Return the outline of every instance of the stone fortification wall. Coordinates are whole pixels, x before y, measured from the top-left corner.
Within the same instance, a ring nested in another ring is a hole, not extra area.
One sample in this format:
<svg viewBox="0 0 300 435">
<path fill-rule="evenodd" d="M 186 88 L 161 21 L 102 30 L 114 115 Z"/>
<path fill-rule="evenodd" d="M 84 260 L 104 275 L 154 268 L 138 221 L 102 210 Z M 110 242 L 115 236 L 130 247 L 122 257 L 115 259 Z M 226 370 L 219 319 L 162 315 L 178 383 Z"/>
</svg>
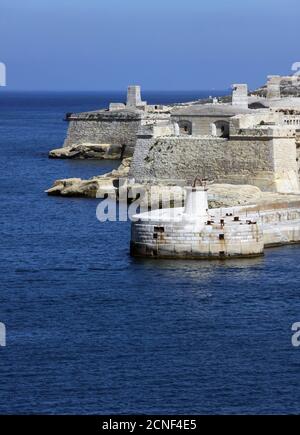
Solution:
<svg viewBox="0 0 300 435">
<path fill-rule="evenodd" d="M 138 113 L 131 113 L 123 111 L 121 112 L 102 112 L 78 115 L 73 115 L 67 119 L 69 119 L 69 125 L 67 137 L 64 143 L 64 147 L 84 144 L 88 143 L 93 144 L 111 144 L 126 148 L 126 155 L 132 155 L 136 140 L 136 136 L 141 123 L 141 115 Z"/>
<path fill-rule="evenodd" d="M 192 137 L 157 137 L 138 139 L 131 167 L 131 175 L 137 182 L 144 183 L 150 182 L 165 183 L 175 180 L 183 180 L 189 185 L 197 174 L 214 180 L 219 183 L 246 184 L 253 184 L 266 191 L 299 192 L 298 179 L 298 169 L 296 159 L 296 146 L 293 138 L 287 139 L 258 138 L 250 140 L 246 138 L 233 140 L 209 137 L 196 138 Z"/>
<path fill-rule="evenodd" d="M 261 226 L 254 222 L 250 224 L 243 222 L 233 222 L 223 225 L 219 223 L 211 223 L 207 225 L 200 231 L 184 225 L 184 223 L 143 221 L 132 224 L 131 245 L 131 254 L 137 256 L 150 256 L 164 258 L 201 258 L 205 259 L 233 257 L 248 257 L 262 255 L 264 245 L 263 240 Z"/>
<path fill-rule="evenodd" d="M 202 177 L 208 177 L 217 181 L 227 182 L 242 181 L 249 184 L 249 179 L 261 172 L 266 173 L 267 178 L 272 178 L 272 158 L 269 144 L 230 141 L 218 138 L 196 138 L 167 137 L 163 138 L 152 138 L 149 142 L 145 139 L 138 141 L 131 168 L 132 176 L 139 182 L 175 179 L 185 180 L 189 185 L 198 173 Z"/>
</svg>

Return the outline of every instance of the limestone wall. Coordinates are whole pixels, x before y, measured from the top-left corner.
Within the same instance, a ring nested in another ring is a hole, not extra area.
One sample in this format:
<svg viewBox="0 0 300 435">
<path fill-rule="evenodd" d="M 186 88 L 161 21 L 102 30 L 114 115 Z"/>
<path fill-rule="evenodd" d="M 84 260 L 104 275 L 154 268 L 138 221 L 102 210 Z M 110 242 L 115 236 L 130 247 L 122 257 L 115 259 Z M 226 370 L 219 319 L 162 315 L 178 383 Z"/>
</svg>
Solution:
<svg viewBox="0 0 300 435">
<path fill-rule="evenodd" d="M 291 139 L 280 139 L 232 140 L 209 137 L 160 137 L 162 138 L 138 139 L 131 168 L 131 175 L 137 182 L 144 183 L 148 182 L 165 183 L 175 180 L 183 180 L 190 185 L 195 176 L 207 177 L 219 183 L 244 184 L 252 184 L 266 191 L 299 192 L 295 141 Z"/>
<path fill-rule="evenodd" d="M 264 248 L 287 244 L 300 243 L 300 201 L 295 201 L 293 202 L 283 202 L 262 204 L 257 206 L 235 207 L 222 209 L 223 215 L 227 213 L 233 213 L 233 215 L 242 217 L 246 216 L 247 219 L 257 220 L 257 212 L 259 215 L 259 221 L 262 223 L 263 232 Z M 215 218 L 221 218 L 218 214 L 221 210 L 217 209 L 209 211 L 217 217 Z"/>
<path fill-rule="evenodd" d="M 189 185 L 198 173 L 202 177 L 206 176 L 217 181 L 230 183 L 237 181 L 252 184 L 248 181 L 259 173 L 264 173 L 265 177 L 272 179 L 272 154 L 269 144 L 257 142 L 251 143 L 247 141 L 230 141 L 219 138 L 195 138 L 191 137 L 183 138 L 159 138 L 148 141 L 138 141 L 133 159 L 131 171 L 137 182 L 142 182 L 154 180 L 165 180 L 174 179 L 185 180 Z"/>
<path fill-rule="evenodd" d="M 225 208 L 219 209 L 210 209 L 211 220 L 201 230 L 183 221 L 166 219 L 152 216 L 147 219 L 146 215 L 141 215 L 141 219 L 132 224 L 131 247 L 131 254 L 139 256 L 170 257 L 179 258 L 206 258 L 256 255 L 261 254 L 264 248 L 300 242 L 300 201 L 295 201 L 291 203 L 272 203 L 255 206 Z M 174 209 L 174 215 L 178 216 L 181 209 Z M 238 216 L 238 221 L 234 220 Z"/>
<path fill-rule="evenodd" d="M 84 143 L 97 144 L 109 144 L 122 146 L 125 145 L 127 149 L 127 155 L 132 154 L 136 141 L 136 137 L 140 124 L 140 119 L 115 120 L 113 119 L 104 119 L 100 120 L 70 120 L 67 136 L 63 146 L 68 146 L 79 145 Z"/>
<path fill-rule="evenodd" d="M 244 222 L 232 222 L 223 226 L 219 224 L 213 224 L 207 225 L 200 231 L 180 223 L 169 222 L 163 223 L 159 221 L 155 222 L 143 222 L 133 223 L 131 237 L 131 254 L 137 256 L 154 256 L 164 258 L 216 258 L 252 256 L 256 256 L 262 254 L 264 246 L 261 225 L 254 223 L 249 225 Z"/>
<path fill-rule="evenodd" d="M 284 192 L 293 191 L 297 192 L 299 189 L 298 162 L 297 159 L 297 151 L 294 139 L 289 139 L 287 138 L 283 140 L 279 138 L 275 138 L 271 141 L 273 150 L 274 166 L 275 175 L 276 191 Z"/>
</svg>

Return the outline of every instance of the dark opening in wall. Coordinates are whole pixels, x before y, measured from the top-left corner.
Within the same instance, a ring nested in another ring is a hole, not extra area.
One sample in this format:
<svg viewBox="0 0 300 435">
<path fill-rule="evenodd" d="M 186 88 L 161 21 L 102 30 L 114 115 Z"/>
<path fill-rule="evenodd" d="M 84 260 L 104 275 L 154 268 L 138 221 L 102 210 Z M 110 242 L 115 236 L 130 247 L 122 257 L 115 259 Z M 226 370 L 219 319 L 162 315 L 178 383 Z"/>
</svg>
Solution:
<svg viewBox="0 0 300 435">
<path fill-rule="evenodd" d="M 227 138 L 229 138 L 229 130 L 230 130 L 229 126 L 229 122 L 225 120 L 220 120 L 216 122 L 215 121 L 215 126 L 216 134 L 218 137 Z"/>
<path fill-rule="evenodd" d="M 164 227 L 155 226 L 154 228 L 154 232 L 157 233 L 164 233 L 165 230 Z"/>
<path fill-rule="evenodd" d="M 181 135 L 192 135 L 192 123 L 189 121 L 185 121 L 179 121 L 178 123 Z"/>
</svg>

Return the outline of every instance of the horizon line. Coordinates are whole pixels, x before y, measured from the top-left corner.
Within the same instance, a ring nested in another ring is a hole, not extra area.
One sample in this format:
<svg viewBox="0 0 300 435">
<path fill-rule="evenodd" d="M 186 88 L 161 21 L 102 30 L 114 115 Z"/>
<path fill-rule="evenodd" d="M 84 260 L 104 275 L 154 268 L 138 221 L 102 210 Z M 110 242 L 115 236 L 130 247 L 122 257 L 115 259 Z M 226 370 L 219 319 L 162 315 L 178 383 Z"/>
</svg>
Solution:
<svg viewBox="0 0 300 435">
<path fill-rule="evenodd" d="M 72 89 L 8 89 L 3 87 L 2 93 L 3 92 L 44 92 L 49 93 L 54 92 L 58 93 L 59 92 L 68 92 L 72 93 L 76 92 L 81 93 L 88 92 L 86 93 L 109 92 L 120 92 L 127 93 L 127 88 L 119 89 L 95 90 L 97 89 L 92 90 L 76 89 L 78 90 Z M 142 89 L 142 92 L 200 92 L 215 91 L 213 92 L 226 91 L 231 90 L 230 86 L 229 88 L 218 89 L 214 88 L 198 89 Z M 1 93 L 1 88 L 0 91 Z"/>
</svg>

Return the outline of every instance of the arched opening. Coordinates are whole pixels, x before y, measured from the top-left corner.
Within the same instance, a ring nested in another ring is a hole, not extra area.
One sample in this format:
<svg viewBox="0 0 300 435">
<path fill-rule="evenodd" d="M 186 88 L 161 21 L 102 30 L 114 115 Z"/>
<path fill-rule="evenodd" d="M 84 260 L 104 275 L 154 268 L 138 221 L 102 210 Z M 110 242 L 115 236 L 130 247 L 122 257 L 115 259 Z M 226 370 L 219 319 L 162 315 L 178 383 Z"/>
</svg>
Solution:
<svg viewBox="0 0 300 435">
<path fill-rule="evenodd" d="M 229 136 L 229 123 L 230 122 L 221 120 L 216 122 L 215 121 L 213 131 L 217 137 L 228 138 Z"/>
<path fill-rule="evenodd" d="M 192 123 L 189 121 L 180 121 L 178 122 L 180 133 L 180 135 L 192 135 Z"/>
</svg>

